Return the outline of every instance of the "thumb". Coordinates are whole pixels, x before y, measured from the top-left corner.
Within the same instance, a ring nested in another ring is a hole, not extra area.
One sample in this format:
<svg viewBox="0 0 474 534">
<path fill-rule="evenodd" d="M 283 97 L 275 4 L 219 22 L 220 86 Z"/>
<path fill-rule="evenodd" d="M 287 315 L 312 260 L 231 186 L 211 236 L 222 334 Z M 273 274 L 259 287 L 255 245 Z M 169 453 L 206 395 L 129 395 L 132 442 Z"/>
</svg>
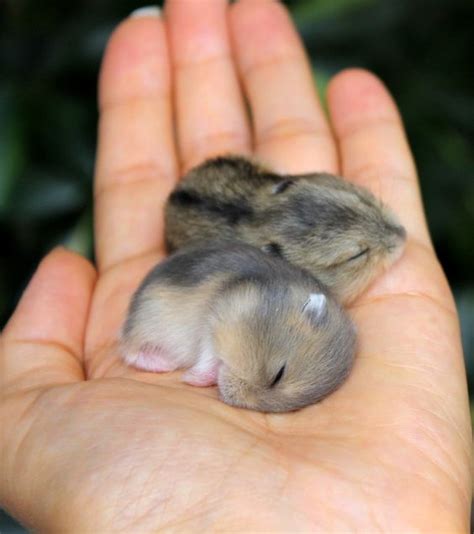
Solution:
<svg viewBox="0 0 474 534">
<path fill-rule="evenodd" d="M 25 388 L 39 387 L 83 379 L 82 363 L 83 343 L 88 311 L 96 276 L 95 271 L 89 262 L 83 258 L 62 248 L 54 250 L 43 259 L 24 293 L 16 310 L 5 328 L 1 338 L 0 357 L 0 367 L 2 371 L 0 381 L 0 388 L 3 394 L 13 393 Z"/>
</svg>

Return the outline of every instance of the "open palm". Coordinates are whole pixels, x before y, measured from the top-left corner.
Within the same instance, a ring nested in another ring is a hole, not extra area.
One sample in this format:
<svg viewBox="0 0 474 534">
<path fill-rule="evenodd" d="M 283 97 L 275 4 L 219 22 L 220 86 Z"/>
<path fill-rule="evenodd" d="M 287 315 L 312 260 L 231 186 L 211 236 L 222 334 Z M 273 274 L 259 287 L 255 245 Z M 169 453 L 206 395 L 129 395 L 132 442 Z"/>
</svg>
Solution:
<svg viewBox="0 0 474 534">
<path fill-rule="evenodd" d="M 229 7 L 226 0 L 168 1 L 164 20 L 153 16 L 128 19 L 112 35 L 101 72 L 99 146 L 96 173 L 96 220 L 97 272 L 82 257 L 57 249 L 44 259 L 2 336 L 2 439 L 0 504 L 26 524 L 42 531 L 149 531 L 164 528 L 196 532 L 213 530 L 270 531 L 467 531 L 470 496 L 469 460 L 471 444 L 466 388 L 457 317 L 451 294 L 433 251 L 422 212 L 415 170 L 397 111 L 383 85 L 370 72 L 348 70 L 333 78 L 327 94 L 331 127 L 318 102 L 304 52 L 284 8 L 278 2 L 243 0 Z M 215 388 L 194 388 L 180 383 L 178 373 L 159 375 L 125 368 L 117 356 L 115 342 L 130 296 L 147 270 L 164 255 L 162 206 L 179 174 L 209 156 L 228 152 L 254 155 L 278 171 L 296 172 L 323 171 L 338 173 L 372 189 L 398 213 L 410 235 L 404 256 L 350 308 L 360 336 L 355 368 L 345 385 L 321 403 L 294 413 L 270 415 L 229 407 L 218 400 Z M 249 118 L 240 82 L 252 113 Z"/>
</svg>

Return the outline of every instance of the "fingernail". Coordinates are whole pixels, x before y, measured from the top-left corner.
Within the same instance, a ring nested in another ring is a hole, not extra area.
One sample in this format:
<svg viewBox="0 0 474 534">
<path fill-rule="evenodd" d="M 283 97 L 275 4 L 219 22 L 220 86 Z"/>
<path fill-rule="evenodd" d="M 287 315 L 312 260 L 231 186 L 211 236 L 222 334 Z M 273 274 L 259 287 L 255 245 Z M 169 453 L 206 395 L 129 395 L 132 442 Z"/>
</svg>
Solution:
<svg viewBox="0 0 474 534">
<path fill-rule="evenodd" d="M 152 17 L 160 17 L 161 15 L 161 8 L 157 6 L 153 5 L 151 6 L 147 6 L 139 8 L 133 11 L 130 15 L 131 18 Z"/>
</svg>

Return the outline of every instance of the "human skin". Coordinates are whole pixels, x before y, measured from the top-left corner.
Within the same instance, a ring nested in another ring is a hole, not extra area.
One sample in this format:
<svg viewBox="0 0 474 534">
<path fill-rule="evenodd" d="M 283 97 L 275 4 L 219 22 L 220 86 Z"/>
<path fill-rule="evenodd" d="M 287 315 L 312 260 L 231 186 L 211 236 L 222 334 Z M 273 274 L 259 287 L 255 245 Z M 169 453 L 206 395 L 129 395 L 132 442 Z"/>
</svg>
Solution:
<svg viewBox="0 0 474 534">
<path fill-rule="evenodd" d="M 465 376 L 457 315 L 451 293 L 432 247 L 422 209 L 415 168 L 396 107 L 383 85 L 373 74 L 355 68 L 335 75 L 328 89 L 329 120 L 318 102 L 302 45 L 282 5 L 273 1 L 240 0 L 229 8 L 225 0 L 168 1 L 164 16 L 126 19 L 111 36 L 100 75 L 100 121 L 95 183 L 96 267 L 65 249 L 54 250 L 42 261 L 1 337 L 1 506 L 29 527 L 44 532 L 245 531 L 467 532 L 471 493 L 471 436 Z M 368 187 L 394 209 L 409 233 L 405 255 L 349 309 L 358 329 L 359 347 L 352 375 L 338 391 L 320 403 L 294 413 L 270 415 L 232 408 L 218 400 L 215 389 L 183 385 L 176 374 L 152 374 L 124 367 L 117 354 L 115 342 L 130 296 L 150 266 L 164 257 L 162 206 L 179 175 L 205 158 L 226 152 L 256 155 L 279 172 L 329 171 Z M 239 79 L 252 111 L 252 121 L 248 118 Z M 172 126 L 177 125 L 176 143 Z"/>
</svg>

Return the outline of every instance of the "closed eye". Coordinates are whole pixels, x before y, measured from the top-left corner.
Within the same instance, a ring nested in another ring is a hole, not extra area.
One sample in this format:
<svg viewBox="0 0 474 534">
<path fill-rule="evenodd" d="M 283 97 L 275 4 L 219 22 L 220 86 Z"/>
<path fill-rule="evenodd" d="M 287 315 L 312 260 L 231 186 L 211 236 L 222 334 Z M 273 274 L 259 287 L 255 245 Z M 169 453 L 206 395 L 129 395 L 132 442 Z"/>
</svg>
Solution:
<svg viewBox="0 0 474 534">
<path fill-rule="evenodd" d="M 348 259 L 347 261 L 352 261 L 357 259 L 367 254 L 368 253 L 370 249 L 368 248 L 365 249 L 353 256 Z"/>
<path fill-rule="evenodd" d="M 271 255 L 283 257 L 281 246 L 276 243 L 272 242 L 262 246 L 261 249 L 264 252 Z"/>
<path fill-rule="evenodd" d="M 285 368 L 286 365 L 283 365 L 281 369 L 280 369 L 270 385 L 270 388 L 274 387 L 281 379 L 283 375 Z"/>
<path fill-rule="evenodd" d="M 283 192 L 289 187 L 294 184 L 294 180 L 285 180 L 273 186 L 272 193 L 275 194 L 279 194 Z"/>
</svg>

